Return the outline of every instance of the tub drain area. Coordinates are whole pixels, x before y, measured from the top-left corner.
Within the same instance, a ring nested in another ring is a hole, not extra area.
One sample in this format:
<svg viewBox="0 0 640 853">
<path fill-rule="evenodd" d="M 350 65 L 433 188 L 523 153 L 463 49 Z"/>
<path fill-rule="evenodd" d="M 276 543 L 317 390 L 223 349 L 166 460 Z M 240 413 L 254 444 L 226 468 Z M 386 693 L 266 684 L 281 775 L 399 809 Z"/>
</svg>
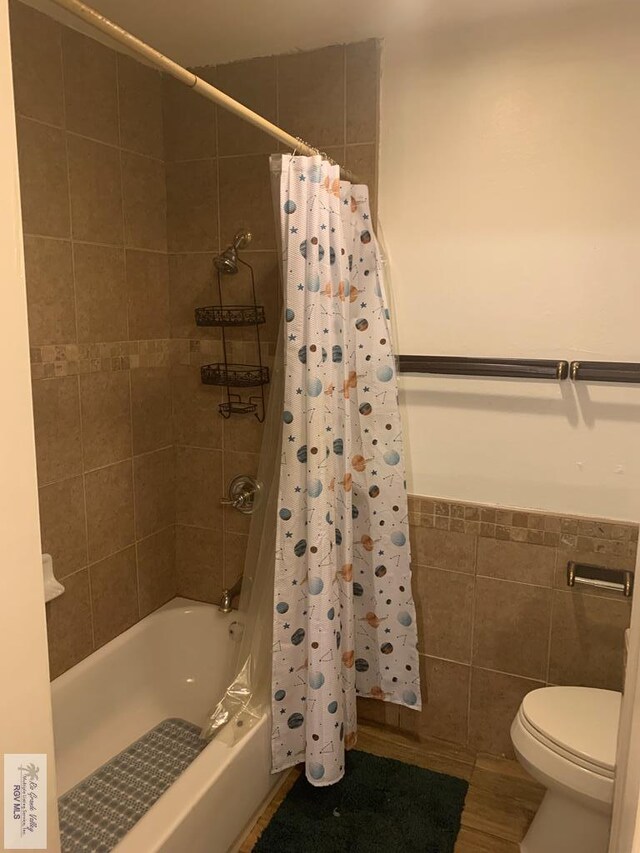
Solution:
<svg viewBox="0 0 640 853">
<path fill-rule="evenodd" d="M 200 737 L 200 727 L 179 718 L 169 718 L 160 723 L 65 794 L 59 800 L 59 813 L 62 853 L 106 853 L 113 849 L 207 745 Z"/>
</svg>

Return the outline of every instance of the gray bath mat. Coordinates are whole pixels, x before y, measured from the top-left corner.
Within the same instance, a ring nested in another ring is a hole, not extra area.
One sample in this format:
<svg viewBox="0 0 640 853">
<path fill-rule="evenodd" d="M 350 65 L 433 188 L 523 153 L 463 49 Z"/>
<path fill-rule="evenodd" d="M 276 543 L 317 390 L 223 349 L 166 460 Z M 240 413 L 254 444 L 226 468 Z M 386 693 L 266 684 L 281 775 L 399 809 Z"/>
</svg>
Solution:
<svg viewBox="0 0 640 853">
<path fill-rule="evenodd" d="M 59 801 L 59 813 L 62 851 L 68 853 L 106 853 L 114 847 L 200 753 L 207 743 L 200 739 L 200 727 L 181 719 L 174 718 L 163 721 L 61 797 Z"/>
</svg>

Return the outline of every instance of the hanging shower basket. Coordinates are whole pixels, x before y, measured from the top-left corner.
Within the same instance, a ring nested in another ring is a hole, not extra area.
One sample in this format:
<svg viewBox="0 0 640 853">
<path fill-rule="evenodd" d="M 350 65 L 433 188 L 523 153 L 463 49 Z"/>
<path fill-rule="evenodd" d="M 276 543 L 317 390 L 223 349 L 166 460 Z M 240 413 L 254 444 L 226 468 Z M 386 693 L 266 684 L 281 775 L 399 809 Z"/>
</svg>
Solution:
<svg viewBox="0 0 640 853">
<path fill-rule="evenodd" d="M 228 417 L 232 414 L 247 414 L 259 412 L 260 407 L 263 403 L 262 397 L 249 397 L 248 400 L 243 400 L 239 395 L 229 394 L 227 400 L 219 405 L 219 411 L 224 417 Z"/>
<path fill-rule="evenodd" d="M 233 388 L 242 387 L 254 387 L 269 384 L 269 372 L 268 367 L 260 365 L 245 365 L 222 363 L 208 364 L 201 367 L 201 379 L 204 384 L 221 386 Z"/>
<path fill-rule="evenodd" d="M 236 327 L 262 324 L 266 323 L 264 307 L 259 305 L 252 305 L 229 306 L 215 305 L 195 309 L 195 320 L 197 325 L 203 327 Z"/>
<path fill-rule="evenodd" d="M 238 232 L 231 246 L 215 259 L 217 277 L 219 304 L 195 308 L 195 321 L 198 326 L 221 327 L 223 358 L 221 362 L 201 366 L 201 380 L 203 384 L 225 387 L 227 391 L 226 398 L 219 406 L 219 413 L 227 419 L 233 414 L 253 414 L 260 422 L 264 421 L 265 413 L 264 386 L 269 383 L 269 368 L 263 365 L 260 341 L 260 326 L 266 322 L 264 307 L 257 304 L 254 272 L 252 266 L 238 258 L 238 250 L 243 248 L 252 240 L 248 232 Z M 229 362 L 226 335 L 226 328 L 254 326 L 258 364 L 237 364 Z M 223 305 L 222 275 L 235 275 L 240 265 L 250 273 L 253 303 L 246 305 Z M 260 388 L 259 394 L 245 399 L 237 393 L 231 393 L 231 388 Z"/>
</svg>

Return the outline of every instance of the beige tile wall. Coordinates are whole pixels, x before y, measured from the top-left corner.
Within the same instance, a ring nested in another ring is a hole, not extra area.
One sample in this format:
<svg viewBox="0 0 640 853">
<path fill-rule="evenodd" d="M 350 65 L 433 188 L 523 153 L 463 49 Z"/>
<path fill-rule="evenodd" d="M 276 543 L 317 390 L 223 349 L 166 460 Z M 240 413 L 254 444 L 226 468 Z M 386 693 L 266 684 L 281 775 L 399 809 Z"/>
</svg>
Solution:
<svg viewBox="0 0 640 853">
<path fill-rule="evenodd" d="M 174 544 L 174 457 L 171 402 L 169 292 L 166 235 L 166 193 L 162 141 L 162 82 L 159 74 L 15 1 L 11 6 L 11 26 L 33 382 L 33 394 L 43 551 L 52 553 L 56 573 L 67 589 L 64 595 L 47 605 L 52 677 L 67 669 L 175 594 Z"/>
<path fill-rule="evenodd" d="M 419 623 L 424 709 L 420 712 L 360 699 L 364 716 L 422 735 L 435 736 L 487 752 L 512 755 L 508 728 L 525 693 L 548 684 L 571 684 L 621 690 L 623 678 L 623 631 L 629 624 L 631 604 L 619 594 L 581 587 L 569 588 L 565 582 L 568 559 L 633 571 L 638 538 L 638 525 L 456 503 L 427 498 L 410 497 L 410 517 L 414 595 Z"/>
<path fill-rule="evenodd" d="M 219 330 L 196 328 L 192 309 L 213 302 L 212 256 L 243 226 L 254 234 L 247 258 L 255 268 L 259 300 L 265 307 L 268 322 L 262 331 L 264 361 L 272 360 L 281 307 L 267 155 L 277 147 L 271 139 L 174 82 L 14 0 L 10 9 L 22 200 L 43 550 L 53 553 L 55 569 L 68 592 L 47 606 L 52 677 L 60 673 L 177 593 L 216 602 L 223 586 L 242 572 L 249 519 L 219 506 L 226 484 L 238 473 L 257 474 L 262 429 L 253 417 L 224 421 L 217 411 L 222 391 L 200 384 L 199 365 L 221 359 Z M 378 48 L 370 42 L 284 57 L 269 57 L 199 70 L 202 75 L 268 117 L 330 149 L 329 154 L 355 168 L 375 187 L 378 87 Z M 230 333 L 232 360 L 255 362 L 256 352 L 247 329 Z M 244 303 L 251 297 L 247 276 L 224 281 L 229 302 Z M 309 111 L 304 96 L 319 85 L 318 68 L 335 95 Z"/>
<path fill-rule="evenodd" d="M 178 591 L 183 595 L 217 602 L 223 585 L 233 583 L 243 568 L 250 520 L 233 510 L 220 510 L 219 499 L 230 480 L 239 473 L 257 474 L 262 429 L 253 416 L 222 418 L 217 412 L 222 390 L 200 385 L 199 366 L 221 358 L 220 330 L 195 327 L 193 308 L 218 302 L 212 270 L 213 253 L 226 246 L 241 227 L 250 230 L 254 239 L 243 257 L 254 266 L 259 303 L 264 305 L 268 323 L 261 329 L 264 360 L 272 358 L 278 327 L 280 298 L 268 157 L 278 147 L 270 137 L 222 110 L 218 110 L 171 79 L 164 80 L 164 134 L 167 169 L 169 272 L 171 301 L 171 337 L 182 348 L 172 369 L 177 486 L 176 497 Z M 286 129 L 327 149 L 330 156 L 358 171 L 375 193 L 377 152 L 379 51 L 376 41 L 197 69 L 197 73 Z M 232 361 L 255 363 L 257 354 L 251 329 L 230 331 Z M 223 279 L 225 303 L 242 305 L 250 299 L 249 276 L 241 274 Z"/>
</svg>

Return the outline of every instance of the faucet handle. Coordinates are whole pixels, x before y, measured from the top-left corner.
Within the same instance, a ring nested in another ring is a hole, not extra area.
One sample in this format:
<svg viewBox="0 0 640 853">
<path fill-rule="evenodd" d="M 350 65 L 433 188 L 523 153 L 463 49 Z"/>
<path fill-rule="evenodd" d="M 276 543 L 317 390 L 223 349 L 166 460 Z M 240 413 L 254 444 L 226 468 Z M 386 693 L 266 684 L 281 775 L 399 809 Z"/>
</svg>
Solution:
<svg viewBox="0 0 640 853">
<path fill-rule="evenodd" d="M 261 491 L 261 484 L 254 478 L 248 475 L 240 475 L 233 479 L 229 486 L 228 493 L 228 498 L 222 498 L 219 502 L 223 505 L 231 506 L 235 509 L 244 514 L 251 514 Z"/>
<path fill-rule="evenodd" d="M 220 505 L 227 505 L 231 506 L 235 508 L 240 508 L 244 503 L 246 495 L 242 494 L 232 499 L 226 498 L 220 499 Z"/>
</svg>

